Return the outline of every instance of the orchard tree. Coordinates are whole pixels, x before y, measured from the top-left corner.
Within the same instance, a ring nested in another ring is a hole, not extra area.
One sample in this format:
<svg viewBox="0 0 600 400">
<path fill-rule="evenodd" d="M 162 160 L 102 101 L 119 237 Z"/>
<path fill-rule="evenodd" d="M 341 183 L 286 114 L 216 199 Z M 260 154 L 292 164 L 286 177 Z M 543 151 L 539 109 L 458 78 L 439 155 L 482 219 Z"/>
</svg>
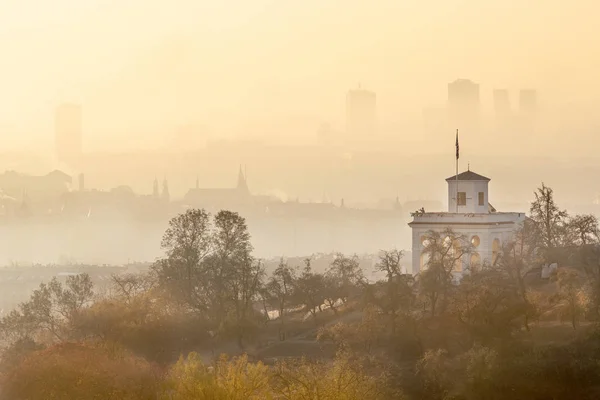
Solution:
<svg viewBox="0 0 600 400">
<path fill-rule="evenodd" d="M 348 257 L 341 253 L 337 253 L 326 274 L 332 278 L 332 280 L 336 282 L 334 287 L 337 291 L 339 297 L 345 304 L 351 295 L 356 292 L 365 281 L 364 274 L 361 268 L 358 256 L 356 255 Z"/>
<path fill-rule="evenodd" d="M 245 219 L 235 212 L 227 211 L 219 211 L 212 220 L 205 210 L 191 209 L 171 220 L 163 238 L 162 244 L 166 257 L 158 262 L 154 267 L 160 286 L 189 310 L 195 312 L 212 322 L 214 328 L 223 333 L 234 333 L 241 347 L 245 336 L 249 334 L 254 326 L 255 319 L 253 304 L 261 288 L 264 272 L 262 264 L 252 257 L 252 247 Z"/>
<path fill-rule="evenodd" d="M 454 276 L 455 272 L 462 270 L 465 261 L 473 251 L 473 246 L 466 236 L 459 234 L 448 228 L 441 232 L 435 231 L 428 232 L 425 236 L 425 241 L 426 245 L 422 253 L 427 259 L 425 270 L 420 273 L 419 280 L 419 289 L 421 294 L 425 299 L 428 304 L 431 317 L 435 316 L 439 306 L 441 305 L 441 312 L 445 310 L 453 286 Z"/>
<path fill-rule="evenodd" d="M 591 214 L 582 214 L 569 218 L 567 225 L 571 238 L 572 243 L 577 246 L 585 246 L 589 244 L 596 244 L 599 242 L 600 234 L 599 222 L 596 216 Z"/>
<path fill-rule="evenodd" d="M 72 330 L 83 310 L 90 306 L 94 295 L 92 281 L 87 273 L 74 276 L 68 276 L 64 286 L 55 278 L 47 284 L 43 283 L 32 293 L 29 300 L 21 304 L 2 319 L 0 325 L 6 337 L 13 341 L 26 338 L 32 338 L 42 341 L 53 342 L 66 340 L 72 334 Z"/>
<path fill-rule="evenodd" d="M 586 245 L 578 248 L 573 259 L 573 265 L 578 269 L 583 271 L 587 279 L 587 285 L 589 297 L 588 309 L 595 318 L 596 320 L 600 320 L 600 245 Z"/>
<path fill-rule="evenodd" d="M 460 335 L 468 339 L 466 347 L 471 347 L 474 343 L 493 344 L 497 339 L 507 340 L 514 331 L 518 330 L 527 311 L 527 304 L 519 294 L 516 282 L 503 270 L 496 265 L 479 271 L 475 271 L 463 278 L 451 297 L 449 309 L 451 314 L 458 320 L 466 331 L 468 335 Z"/>
<path fill-rule="evenodd" d="M 213 248 L 213 239 L 211 229 L 210 216 L 204 209 L 189 209 L 185 212 L 171 219 L 162 239 L 161 246 L 165 252 L 165 258 L 159 260 L 153 267 L 158 279 L 159 284 L 163 287 L 181 304 L 190 310 L 201 313 L 207 313 L 210 303 L 210 295 L 205 284 L 210 277 L 205 261 L 211 253 Z"/>
<path fill-rule="evenodd" d="M 278 311 L 279 315 L 278 316 L 280 324 L 280 331 L 279 336 L 281 340 L 285 340 L 285 319 L 287 315 L 287 310 L 292 304 L 294 283 L 295 285 L 296 274 L 295 270 L 288 265 L 282 258 L 279 264 L 267 282 L 264 288 L 264 293 L 269 304 Z"/>
<path fill-rule="evenodd" d="M 525 330 L 529 331 L 529 323 L 531 319 L 536 317 L 538 313 L 537 307 L 532 298 L 532 294 L 526 284 L 526 277 L 536 272 L 540 263 L 536 255 L 535 227 L 532 220 L 526 219 L 515 233 L 512 240 L 503 245 L 502 251 L 496 266 L 507 274 L 513 282 L 519 295 L 525 306 L 524 321 Z"/>
<path fill-rule="evenodd" d="M 560 209 L 554 200 L 553 190 L 542 183 L 542 186 L 534 192 L 535 198 L 530 207 L 530 217 L 537 236 L 537 243 L 546 262 L 551 262 L 557 259 L 556 249 L 564 245 L 568 236 L 568 215 L 566 211 Z"/>
<path fill-rule="evenodd" d="M 379 260 L 375 267 L 375 271 L 385 273 L 386 278 L 371 285 L 368 285 L 366 291 L 367 301 L 378 307 L 384 315 L 388 318 L 391 337 L 395 336 L 398 323 L 398 318 L 400 314 L 407 315 L 411 314 L 413 305 L 415 298 L 415 281 L 412 275 L 402 273 L 401 261 L 403 256 L 403 252 L 398 250 L 392 250 L 390 251 L 381 251 L 379 255 Z"/>
<path fill-rule="evenodd" d="M 156 285 L 155 273 L 127 273 L 126 274 L 112 275 L 111 280 L 111 290 L 112 296 L 128 304 L 154 289 Z"/>
<path fill-rule="evenodd" d="M 571 324 L 573 329 L 577 329 L 580 320 L 586 308 L 588 299 L 582 285 L 580 276 L 576 270 L 562 268 L 558 272 L 557 278 L 558 294 L 558 298 L 561 304 L 561 316 L 564 320 L 568 320 Z"/>
<path fill-rule="evenodd" d="M 317 319 L 317 312 L 322 310 L 322 306 L 325 300 L 326 282 L 324 275 L 313 271 L 311 267 L 310 259 L 306 259 L 304 268 L 296 280 L 294 285 L 295 303 L 302 305 L 305 311 L 310 312 L 316 323 Z"/>
</svg>

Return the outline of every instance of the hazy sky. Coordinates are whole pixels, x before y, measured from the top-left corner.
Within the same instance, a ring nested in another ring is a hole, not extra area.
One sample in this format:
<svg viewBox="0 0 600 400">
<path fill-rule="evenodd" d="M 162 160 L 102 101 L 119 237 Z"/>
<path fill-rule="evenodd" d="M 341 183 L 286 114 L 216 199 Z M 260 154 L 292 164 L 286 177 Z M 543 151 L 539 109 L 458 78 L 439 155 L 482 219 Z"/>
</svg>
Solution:
<svg viewBox="0 0 600 400">
<path fill-rule="evenodd" d="M 295 117 L 327 121 L 335 125 L 342 125 L 345 91 L 359 82 L 377 92 L 381 119 L 393 125 L 419 112 L 425 106 L 445 104 L 447 82 L 462 76 L 480 82 L 482 101 L 490 106 L 492 88 L 505 87 L 515 91 L 522 87 L 536 87 L 541 101 L 550 104 L 573 102 L 592 104 L 600 97 L 600 26 L 597 22 L 600 3 L 590 0 L 338 0 L 0 0 L 0 137 L 5 148 L 31 143 L 39 146 L 52 143 L 52 110 L 62 101 L 75 101 L 83 104 L 86 148 L 160 144 L 167 133 L 182 123 L 209 124 L 215 134 L 252 130 Z"/>
</svg>

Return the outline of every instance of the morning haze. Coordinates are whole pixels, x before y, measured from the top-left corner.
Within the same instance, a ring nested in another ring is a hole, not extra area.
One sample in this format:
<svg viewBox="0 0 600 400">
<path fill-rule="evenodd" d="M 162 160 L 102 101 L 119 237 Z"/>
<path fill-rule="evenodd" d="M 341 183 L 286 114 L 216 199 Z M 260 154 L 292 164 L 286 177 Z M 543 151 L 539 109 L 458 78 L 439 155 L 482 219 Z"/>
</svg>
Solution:
<svg viewBox="0 0 600 400">
<path fill-rule="evenodd" d="M 598 118 L 593 111 L 599 105 L 597 73 L 600 57 L 593 16 L 598 7 L 594 2 L 439 1 L 428 5 L 395 1 L 272 2 L 142 1 L 117 2 L 96 0 L 81 4 L 61 0 L 50 5 L 11 1 L 3 5 L 0 38 L 4 51 L 0 124 L 5 150 L 26 155 L 3 158 L 2 167 L 39 175 L 56 168 L 74 176 L 85 173 L 88 188 L 107 190 L 127 184 L 137 193 L 148 194 L 154 177 L 168 177 L 172 196 L 180 198 L 199 180 L 202 187 L 229 187 L 241 163 L 248 170 L 253 193 L 320 202 L 324 196 L 333 202 L 375 207 L 383 200 L 443 200 L 437 180 L 453 171 L 452 132 L 460 127 L 465 161 L 495 177 L 497 203 L 527 204 L 534 186 L 545 178 L 558 188 L 567 204 L 587 210 L 596 199 L 597 187 L 577 185 L 570 177 L 574 172 L 591 179 L 600 165 L 594 157 Z M 67 163 L 59 153 L 55 127 L 59 107 L 66 102 L 79 106 L 80 132 L 74 134 L 81 155 Z M 361 86 L 377 95 L 373 107 L 373 128 L 353 134 L 345 95 Z M 478 85 L 470 99 L 447 84 L 465 78 Z"/>
<path fill-rule="evenodd" d="M 282 398 L 284 392 L 312 399 L 336 400 L 335 391 L 320 381 L 349 382 L 344 398 L 491 398 L 491 394 L 555 399 L 586 394 L 598 385 L 588 380 L 571 388 L 568 377 L 543 372 L 565 348 L 589 376 L 597 376 L 595 338 L 589 336 L 600 320 L 599 215 L 600 47 L 599 2 L 588 0 L 437 0 L 426 2 L 407 0 L 121 0 L 1 0 L 0 5 L 0 289 L 0 345 L 7 347 L 0 358 L 0 396 L 11 392 L 11 398 L 84 398 L 99 387 L 108 389 L 94 398 L 133 398 L 115 375 L 88 385 L 85 360 L 96 358 L 106 371 L 141 372 L 125 380 L 161 398 L 197 399 L 184 388 L 214 384 L 214 393 L 229 393 L 225 383 L 213 378 L 234 365 L 262 380 L 238 398 Z M 43 347 L 50 367 L 57 356 L 74 377 L 73 392 L 19 384 L 46 372 L 36 358 Z M 220 353 L 249 356 L 215 364 L 212 372 L 201 366 Z M 126 349 L 122 360 L 106 354 L 106 342 Z M 327 397 L 300 395 L 313 386 Z M 540 382 L 559 382 L 542 393 Z M 534 385 L 519 381 L 531 371 Z M 207 375 L 201 383 L 191 370 Z M 334 364 L 313 364 L 312 358 Z M 499 367 L 508 364 L 514 376 Z"/>
</svg>

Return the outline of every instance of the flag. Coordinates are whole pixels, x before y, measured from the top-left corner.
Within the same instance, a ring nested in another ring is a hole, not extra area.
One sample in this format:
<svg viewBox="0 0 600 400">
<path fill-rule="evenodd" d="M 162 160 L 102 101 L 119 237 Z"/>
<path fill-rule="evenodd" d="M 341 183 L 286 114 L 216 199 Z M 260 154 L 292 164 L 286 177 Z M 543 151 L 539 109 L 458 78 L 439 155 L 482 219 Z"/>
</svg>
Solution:
<svg viewBox="0 0 600 400">
<path fill-rule="evenodd" d="M 458 135 L 458 131 L 457 129 L 456 136 L 456 158 L 458 161 L 459 157 L 459 144 Z"/>
</svg>

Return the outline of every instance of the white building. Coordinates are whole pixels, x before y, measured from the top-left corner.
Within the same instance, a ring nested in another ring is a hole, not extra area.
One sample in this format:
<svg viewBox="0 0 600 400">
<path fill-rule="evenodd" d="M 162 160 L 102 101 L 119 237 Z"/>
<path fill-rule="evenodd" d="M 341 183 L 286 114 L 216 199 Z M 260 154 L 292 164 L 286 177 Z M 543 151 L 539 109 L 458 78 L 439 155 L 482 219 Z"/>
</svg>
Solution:
<svg viewBox="0 0 600 400">
<path fill-rule="evenodd" d="M 416 212 L 409 225 L 412 229 L 412 274 L 418 274 L 427 264 L 427 256 L 423 254 L 426 236 L 429 231 L 442 231 L 449 228 L 458 234 L 466 235 L 474 246 L 474 252 L 468 260 L 462 260 L 462 265 L 457 265 L 455 273 L 459 275 L 471 265 L 480 265 L 485 262 L 492 263 L 498 255 L 503 243 L 510 240 L 517 227 L 525 220 L 525 212 L 497 212 L 489 202 L 488 191 L 489 178 L 479 175 L 469 170 L 447 179 L 448 187 L 448 212 Z"/>
</svg>

